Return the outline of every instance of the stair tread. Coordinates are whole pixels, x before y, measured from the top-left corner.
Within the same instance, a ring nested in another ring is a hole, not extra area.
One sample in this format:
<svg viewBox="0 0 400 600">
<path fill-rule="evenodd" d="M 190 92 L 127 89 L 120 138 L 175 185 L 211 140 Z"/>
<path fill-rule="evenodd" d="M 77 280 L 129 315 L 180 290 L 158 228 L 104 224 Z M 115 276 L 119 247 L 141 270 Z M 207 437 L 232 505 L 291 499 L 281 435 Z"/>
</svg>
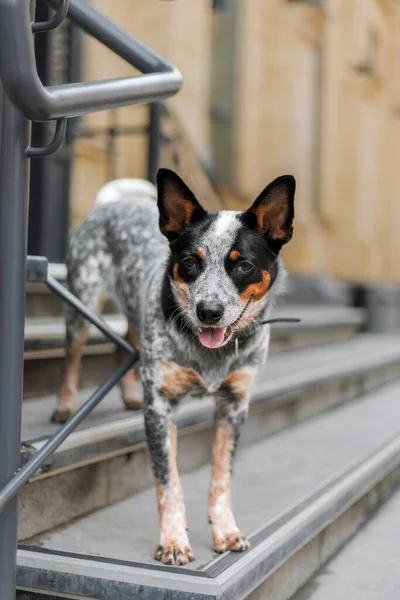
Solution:
<svg viewBox="0 0 400 600">
<path fill-rule="evenodd" d="M 293 600 L 336 600 L 340 598 L 350 598 L 354 600 L 391 600 L 399 597 L 400 583 L 400 546 L 398 541 L 400 537 L 400 492 L 397 492 L 369 523 L 342 549 L 340 553 L 317 574 L 313 580 L 294 596 Z"/>
<path fill-rule="evenodd" d="M 281 394 L 322 379 L 340 377 L 347 372 L 362 370 L 381 364 L 389 363 L 400 358 L 400 335 L 363 334 L 346 341 L 313 348 L 300 349 L 282 354 L 271 355 L 266 364 L 261 367 L 253 396 L 254 401 Z M 23 402 L 22 421 L 22 439 L 27 442 L 47 437 L 57 430 L 57 426 L 49 422 L 49 417 L 55 406 L 56 400 L 55 395 L 49 395 Z M 94 412 L 90 414 L 81 426 L 80 430 L 103 426 L 118 421 L 129 423 L 132 427 L 143 421 L 141 413 L 129 413 L 123 408 L 118 388 L 114 388 L 103 400 Z M 208 406 L 206 402 L 201 400 L 187 400 L 181 403 L 185 406 Z M 90 391 L 86 390 L 79 393 L 79 404 L 89 397 Z"/>
<path fill-rule="evenodd" d="M 295 324 L 276 324 L 274 328 L 286 329 L 324 326 L 345 325 L 353 326 L 361 325 L 364 319 L 364 314 L 363 310 L 349 307 L 307 307 L 294 305 L 289 307 L 284 306 L 276 309 L 274 313 L 274 318 L 296 317 L 301 319 L 301 323 Z M 27 317 L 25 320 L 25 341 L 38 340 L 52 340 L 63 339 L 65 335 L 65 324 L 61 317 Z M 115 315 L 106 315 L 105 319 L 118 333 L 123 333 L 126 325 L 126 318 L 121 314 Z M 91 335 L 103 336 L 94 326 L 91 330 Z"/>
<path fill-rule="evenodd" d="M 400 383 L 396 382 L 351 404 L 318 416 L 245 449 L 239 450 L 236 463 L 233 490 L 233 501 L 239 526 L 248 534 L 254 534 L 259 527 L 266 524 L 321 485 L 368 456 L 399 433 L 400 411 L 399 395 Z M 157 518 L 154 489 L 149 489 L 115 505 L 101 510 L 55 531 L 40 535 L 31 542 L 45 548 L 74 553 L 111 557 L 115 559 L 153 564 L 151 557 L 157 541 Z M 211 468 L 207 465 L 181 477 L 185 495 L 191 542 L 198 560 L 185 568 L 200 571 L 215 558 L 210 548 L 210 533 L 207 524 L 207 493 Z M 131 472 L 134 478 L 134 463 Z"/>
<path fill-rule="evenodd" d="M 25 320 L 25 341 L 39 340 L 54 340 L 65 339 L 65 322 L 63 318 L 59 317 L 50 317 L 27 317 Z M 126 329 L 126 319 L 123 315 L 117 314 L 119 315 L 107 315 L 104 317 L 106 322 L 111 326 L 113 330 L 121 334 L 124 334 Z M 91 326 L 90 331 L 90 336 L 105 337 L 96 327 Z"/>
</svg>

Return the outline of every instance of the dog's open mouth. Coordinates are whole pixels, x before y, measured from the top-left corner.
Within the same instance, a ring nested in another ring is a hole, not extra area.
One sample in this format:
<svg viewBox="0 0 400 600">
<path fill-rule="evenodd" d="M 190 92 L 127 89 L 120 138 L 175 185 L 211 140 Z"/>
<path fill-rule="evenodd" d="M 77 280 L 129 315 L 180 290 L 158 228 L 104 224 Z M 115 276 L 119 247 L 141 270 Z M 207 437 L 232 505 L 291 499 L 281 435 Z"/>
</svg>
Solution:
<svg viewBox="0 0 400 600">
<path fill-rule="evenodd" d="M 232 332 L 232 327 L 231 326 L 227 327 L 208 327 L 200 328 L 199 333 L 199 340 L 202 345 L 208 348 L 213 349 L 219 348 L 230 336 Z"/>
<path fill-rule="evenodd" d="M 226 327 L 204 327 L 199 329 L 199 340 L 201 344 L 205 347 L 212 349 L 216 349 L 222 346 L 232 335 L 235 330 L 236 325 L 240 322 L 245 312 L 250 301 L 250 298 L 246 303 L 241 312 L 239 316 L 234 323 Z"/>
</svg>

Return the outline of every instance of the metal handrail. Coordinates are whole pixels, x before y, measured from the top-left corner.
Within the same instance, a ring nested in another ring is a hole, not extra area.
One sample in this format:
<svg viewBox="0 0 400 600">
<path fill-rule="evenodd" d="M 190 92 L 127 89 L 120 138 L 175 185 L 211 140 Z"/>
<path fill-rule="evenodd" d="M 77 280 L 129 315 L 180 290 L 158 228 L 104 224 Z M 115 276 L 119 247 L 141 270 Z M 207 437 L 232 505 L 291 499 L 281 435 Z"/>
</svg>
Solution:
<svg viewBox="0 0 400 600">
<path fill-rule="evenodd" d="M 70 292 L 66 289 L 53 277 L 48 272 L 43 282 L 65 302 L 66 302 L 100 330 L 106 337 L 126 353 L 127 357 L 123 364 L 95 391 L 91 395 L 72 417 L 50 437 L 44 445 L 36 453 L 0 491 L 0 514 L 4 511 L 9 503 L 45 462 L 86 417 L 137 361 L 139 357 L 139 352 L 120 336 L 100 317 L 88 308 Z M 32 257 L 33 260 L 43 261 L 42 257 Z M 46 265 L 47 272 L 47 260 Z"/>
<path fill-rule="evenodd" d="M 181 75 L 175 67 L 131 37 L 125 32 L 82 0 L 69 0 L 68 18 L 74 23 L 145 74 L 128 78 L 44 87 L 38 76 L 35 59 L 29 0 L 0 0 L 0 452 L 0 600 L 13 600 L 15 595 L 17 532 L 17 494 L 30 477 L 126 372 L 138 358 L 138 352 L 117 335 L 103 322 L 46 273 L 42 280 L 56 293 L 93 323 L 128 353 L 127 360 L 87 401 L 70 420 L 57 431 L 34 457 L 19 470 L 23 368 L 27 223 L 27 199 L 30 154 L 41 155 L 57 147 L 65 118 L 136 103 L 154 102 L 154 109 L 158 115 L 158 100 L 178 92 L 181 84 Z M 59 119 L 58 133 L 46 149 L 30 148 L 30 120 L 45 121 Z M 48 0 L 49 4 L 58 8 L 58 0 Z"/>
<path fill-rule="evenodd" d="M 0 69 L 4 89 L 15 106 L 20 109 L 27 118 L 34 121 L 43 121 L 67 117 L 139 103 L 152 102 L 165 98 L 177 92 L 181 86 L 182 76 L 176 67 L 145 46 L 82 0 L 70 0 L 68 18 L 76 25 L 110 49 L 144 74 L 137 76 L 107 80 L 43 87 L 37 72 L 34 51 L 34 42 L 31 33 L 30 3 L 26 0 L 0 0 Z M 57 0 L 49 0 L 50 4 L 57 6 Z"/>
</svg>

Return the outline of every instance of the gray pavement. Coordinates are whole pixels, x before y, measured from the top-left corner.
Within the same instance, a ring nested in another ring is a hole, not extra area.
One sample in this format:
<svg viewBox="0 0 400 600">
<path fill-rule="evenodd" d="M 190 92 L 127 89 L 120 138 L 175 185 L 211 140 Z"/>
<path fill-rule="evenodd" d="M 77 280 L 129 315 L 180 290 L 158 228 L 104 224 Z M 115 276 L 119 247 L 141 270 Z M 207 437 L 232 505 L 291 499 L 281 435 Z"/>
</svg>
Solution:
<svg viewBox="0 0 400 600">
<path fill-rule="evenodd" d="M 400 384 L 396 383 L 353 403 L 309 420 L 239 452 L 235 472 L 233 491 L 234 505 L 238 523 L 246 534 L 251 534 L 318 487 L 356 462 L 361 461 L 400 431 Z M 72 552 L 106 556 L 128 561 L 150 562 L 157 540 L 157 520 L 154 490 L 150 489 L 124 501 L 81 519 L 65 527 L 43 535 L 31 541 L 45 547 Z M 208 465 L 183 476 L 182 480 L 186 501 L 191 543 L 199 559 L 187 568 L 199 568 L 209 562 L 213 557 L 209 527 L 207 523 L 207 492 L 210 476 L 210 469 Z M 135 477 L 134 464 L 131 477 Z M 336 596 L 341 599 L 353 596 Z"/>
<path fill-rule="evenodd" d="M 271 355 L 266 364 L 261 367 L 258 378 L 258 382 L 267 382 L 266 391 L 271 390 L 278 392 L 281 388 L 291 384 L 298 386 L 304 385 L 317 375 L 322 376 L 338 376 L 348 370 L 362 368 L 369 365 L 373 366 L 380 361 L 391 361 L 400 358 L 400 335 L 363 335 L 350 340 L 313 348 L 298 349 L 287 353 Z M 51 395 L 29 400 L 23 402 L 22 423 L 22 440 L 29 441 L 52 435 L 58 426 L 48 421 L 56 405 L 56 395 Z M 114 388 L 78 429 L 86 429 L 96 425 L 100 425 L 132 416 L 132 412 L 126 411 L 123 407 L 118 388 Z M 83 403 L 90 395 L 90 390 L 84 390 L 79 395 L 79 404 Z"/>
<path fill-rule="evenodd" d="M 294 596 L 293 600 L 399 600 L 400 596 L 400 491 L 396 494 L 361 531 L 339 553 L 310 583 Z"/>
</svg>

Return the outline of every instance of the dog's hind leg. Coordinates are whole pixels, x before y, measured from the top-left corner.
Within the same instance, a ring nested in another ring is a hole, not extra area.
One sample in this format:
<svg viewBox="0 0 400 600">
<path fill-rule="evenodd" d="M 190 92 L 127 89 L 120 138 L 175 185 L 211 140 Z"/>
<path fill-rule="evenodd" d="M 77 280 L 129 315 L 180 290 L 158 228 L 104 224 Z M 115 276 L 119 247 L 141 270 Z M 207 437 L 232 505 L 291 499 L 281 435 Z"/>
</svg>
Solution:
<svg viewBox="0 0 400 600">
<path fill-rule="evenodd" d="M 141 408 L 143 403 L 143 395 L 141 387 L 140 379 L 137 373 L 137 370 L 131 369 L 126 374 L 120 381 L 120 386 L 122 397 L 125 407 L 129 410 L 137 410 Z M 138 344 L 132 329 L 128 328 L 125 338 L 133 347 L 138 348 Z M 117 351 L 117 359 L 119 364 L 121 364 L 126 360 L 127 356 L 126 352 L 119 348 Z"/>
<path fill-rule="evenodd" d="M 222 553 L 227 550 L 236 551 L 245 551 L 249 546 L 248 542 L 237 526 L 231 507 L 231 488 L 232 466 L 241 428 L 247 416 L 251 386 L 254 376 L 254 369 L 250 367 L 234 371 L 224 380 L 216 395 L 215 428 L 215 435 L 212 452 L 212 480 L 209 495 L 209 521 L 212 528 L 213 538 L 213 547 L 216 552 Z"/>
<path fill-rule="evenodd" d="M 59 423 L 65 423 L 77 410 L 77 395 L 78 391 L 80 374 L 82 353 L 88 337 L 89 331 L 89 324 L 85 318 L 69 306 L 66 321 L 66 354 L 64 366 L 64 373 L 62 383 L 57 400 L 57 407 L 51 418 L 52 422 Z M 84 278 L 76 279 L 69 277 L 69 288 L 73 294 L 79 298 L 87 307 L 97 312 L 101 312 L 106 296 L 102 288 L 100 278 L 88 285 Z"/>
<path fill-rule="evenodd" d="M 83 322 L 73 335 L 67 330 L 66 349 L 66 353 L 63 382 L 57 398 L 57 407 L 51 418 L 52 422 L 59 423 L 64 423 L 77 411 L 77 395 L 79 382 L 81 361 L 82 352 L 87 340 L 89 328 L 89 324 Z"/>
</svg>

